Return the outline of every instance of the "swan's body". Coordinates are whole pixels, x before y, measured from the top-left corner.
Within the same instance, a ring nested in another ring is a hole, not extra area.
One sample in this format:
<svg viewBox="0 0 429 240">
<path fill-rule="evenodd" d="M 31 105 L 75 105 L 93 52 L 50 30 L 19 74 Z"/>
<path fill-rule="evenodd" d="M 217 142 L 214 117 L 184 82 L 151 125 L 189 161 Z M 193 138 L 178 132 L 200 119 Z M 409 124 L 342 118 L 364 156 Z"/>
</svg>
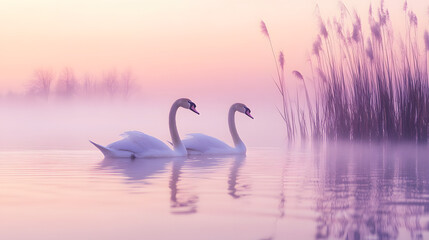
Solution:
<svg viewBox="0 0 429 240">
<path fill-rule="evenodd" d="M 188 154 L 220 155 L 241 154 L 246 154 L 246 147 L 241 139 L 238 134 L 235 123 L 235 112 L 238 111 L 245 114 L 253 119 L 250 113 L 250 109 L 243 104 L 239 103 L 235 103 L 230 107 L 228 115 L 228 123 L 230 132 L 234 143 L 234 147 L 230 146 L 224 142 L 216 138 L 200 133 L 188 134 L 188 138 L 187 138 L 182 141 L 185 146 L 187 150 Z"/>
<path fill-rule="evenodd" d="M 169 120 L 169 128 L 172 141 L 173 149 L 169 148 L 165 143 L 158 139 L 138 131 L 129 131 L 122 134 L 124 138 L 105 147 L 90 141 L 93 144 L 103 153 L 106 158 L 138 158 L 171 157 L 187 156 L 187 151 L 180 138 L 177 130 L 176 121 L 176 112 L 179 107 L 187 108 L 199 114 L 195 109 L 196 105 L 188 99 L 183 98 L 175 101 L 170 109 Z"/>
</svg>

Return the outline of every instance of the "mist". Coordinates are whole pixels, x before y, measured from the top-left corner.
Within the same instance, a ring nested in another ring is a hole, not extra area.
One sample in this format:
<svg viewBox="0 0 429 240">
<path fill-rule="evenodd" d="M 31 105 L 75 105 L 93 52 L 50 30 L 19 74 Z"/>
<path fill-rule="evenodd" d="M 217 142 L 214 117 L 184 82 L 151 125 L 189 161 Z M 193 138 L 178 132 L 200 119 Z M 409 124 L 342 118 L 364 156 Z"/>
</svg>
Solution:
<svg viewBox="0 0 429 240">
<path fill-rule="evenodd" d="M 232 101 L 228 99 L 217 99 L 194 96 L 181 96 L 177 96 L 143 98 L 135 97 L 127 100 L 119 99 L 111 99 L 56 101 L 28 101 L 17 103 L 4 102 L 0 104 L 0 110 L 2 114 L 2 123 L 0 127 L 0 144 L 2 149 L 94 149 L 89 140 L 105 145 L 121 138 L 120 134 L 126 131 L 137 130 L 153 136 L 165 141 L 171 141 L 168 126 L 168 114 L 172 103 L 179 97 L 187 97 L 193 100 L 197 105 L 200 116 L 186 109 L 179 109 L 176 117 L 179 133 L 183 139 L 189 133 L 204 133 L 221 139 L 228 143 L 232 143 L 227 123 L 227 113 Z M 248 147 L 280 146 L 284 140 L 283 132 L 278 130 L 283 128 L 280 116 L 276 112 L 274 105 L 269 105 L 255 101 L 243 102 L 251 109 L 255 119 L 251 119 L 243 114 L 236 113 L 237 127 L 240 135 Z"/>
</svg>

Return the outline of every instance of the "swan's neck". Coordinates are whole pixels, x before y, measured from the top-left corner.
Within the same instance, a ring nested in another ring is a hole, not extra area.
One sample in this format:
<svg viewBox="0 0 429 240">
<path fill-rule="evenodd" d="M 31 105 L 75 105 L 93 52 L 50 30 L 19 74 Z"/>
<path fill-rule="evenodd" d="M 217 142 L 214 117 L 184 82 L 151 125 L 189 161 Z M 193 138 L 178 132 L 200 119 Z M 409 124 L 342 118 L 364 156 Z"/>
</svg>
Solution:
<svg viewBox="0 0 429 240">
<path fill-rule="evenodd" d="M 229 128 L 234 144 L 235 148 L 246 149 L 246 148 L 243 142 L 239 136 L 236 128 L 235 119 L 235 114 L 236 110 L 234 105 L 230 108 L 228 116 L 228 122 Z"/>
<path fill-rule="evenodd" d="M 174 150 L 176 151 L 183 152 L 186 154 L 186 149 L 182 143 L 179 135 L 178 132 L 176 124 L 176 114 L 179 107 L 180 107 L 178 101 L 177 101 L 175 102 L 174 102 L 170 110 L 169 117 L 169 128 L 172 141 Z"/>
</svg>

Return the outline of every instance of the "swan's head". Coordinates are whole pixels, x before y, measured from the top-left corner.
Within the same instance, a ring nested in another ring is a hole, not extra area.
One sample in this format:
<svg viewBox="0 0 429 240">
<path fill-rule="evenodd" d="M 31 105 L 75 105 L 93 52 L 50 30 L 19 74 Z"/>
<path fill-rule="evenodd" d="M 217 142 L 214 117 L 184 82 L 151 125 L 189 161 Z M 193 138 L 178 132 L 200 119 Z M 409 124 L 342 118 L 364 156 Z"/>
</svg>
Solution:
<svg viewBox="0 0 429 240">
<path fill-rule="evenodd" d="M 189 99 L 185 98 L 181 98 L 183 99 L 180 99 L 180 106 L 182 107 L 190 110 L 197 114 L 199 114 L 199 113 L 196 109 L 196 104 Z"/>
<path fill-rule="evenodd" d="M 245 104 L 239 103 L 237 104 L 236 105 L 236 110 L 244 114 L 253 119 L 254 119 L 252 115 L 251 116 L 251 111 Z"/>
</svg>

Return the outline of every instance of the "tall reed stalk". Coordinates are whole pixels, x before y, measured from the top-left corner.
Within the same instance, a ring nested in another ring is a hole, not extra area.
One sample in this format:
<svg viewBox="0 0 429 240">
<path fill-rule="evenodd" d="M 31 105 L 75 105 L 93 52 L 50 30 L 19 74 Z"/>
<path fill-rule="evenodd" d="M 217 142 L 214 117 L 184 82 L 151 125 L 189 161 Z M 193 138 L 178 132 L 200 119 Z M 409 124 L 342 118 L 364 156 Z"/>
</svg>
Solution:
<svg viewBox="0 0 429 240">
<path fill-rule="evenodd" d="M 277 78 L 274 82 L 281 97 L 282 103 L 282 108 L 278 110 L 285 124 L 287 131 L 287 135 L 290 140 L 295 139 L 295 129 L 294 116 L 292 110 L 290 106 L 290 99 L 286 88 L 284 70 L 284 57 L 283 52 L 280 52 L 277 60 L 275 52 L 272 43 L 268 30 L 264 21 L 261 21 L 261 32 L 266 36 L 269 41 L 270 46 L 271 50 L 274 60 L 277 73 Z M 279 64 L 281 70 L 279 70 Z"/>
</svg>

